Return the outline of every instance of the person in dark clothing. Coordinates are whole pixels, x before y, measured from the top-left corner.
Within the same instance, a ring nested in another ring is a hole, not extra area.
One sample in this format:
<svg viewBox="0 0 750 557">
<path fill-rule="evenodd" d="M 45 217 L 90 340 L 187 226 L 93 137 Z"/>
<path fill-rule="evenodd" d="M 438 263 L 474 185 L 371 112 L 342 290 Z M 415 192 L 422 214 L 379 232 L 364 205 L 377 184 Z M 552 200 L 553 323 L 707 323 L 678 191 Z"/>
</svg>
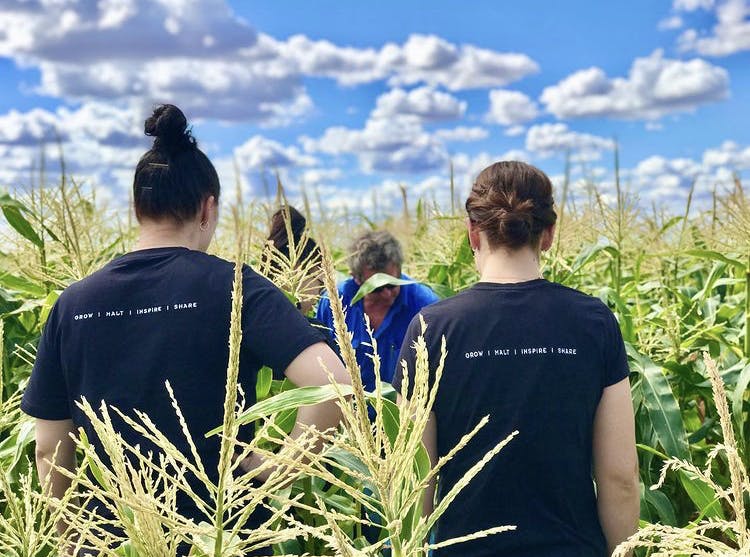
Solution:
<svg viewBox="0 0 750 557">
<path fill-rule="evenodd" d="M 76 466 L 74 441 L 69 437 L 81 428 L 90 440 L 97 440 L 90 422 L 76 404 L 83 396 L 96 407 L 101 400 L 131 415 L 134 409 L 146 412 L 163 434 L 185 454 L 191 454 L 165 387 L 165 380 L 170 382 L 202 462 L 214 482 L 218 476 L 219 436 L 205 438 L 204 433 L 222 424 L 234 263 L 206 254 L 218 222 L 219 179 L 211 162 L 197 146 L 182 112 L 174 105 L 162 105 L 145 121 L 145 134 L 154 137 L 153 147 L 142 156 L 135 170 L 133 193 L 140 234 L 136 248 L 64 290 L 50 313 L 39 344 L 36 361 L 22 401 L 22 410 L 36 419 L 36 461 L 41 483 L 48 482 L 52 496 L 61 497 L 71 482 L 48 464 L 57 450 L 56 463 L 73 471 Z M 271 366 L 278 378 L 286 376 L 299 386 L 327 384 L 329 380 L 318 360 L 322 361 L 340 383 L 349 383 L 347 373 L 321 333 L 313 329 L 282 292 L 248 266 L 242 269 L 243 285 L 242 337 L 239 377 L 248 404 L 254 403 L 256 375 L 262 365 Z M 297 432 L 306 423 L 324 429 L 338 422 L 338 410 L 331 404 L 299 409 Z M 206 518 L 189 497 L 178 497 L 177 511 L 198 523 Z M 124 423 L 120 434 L 132 446 L 159 451 Z M 242 430 L 243 441 L 251 440 L 253 429 L 250 425 Z M 106 463 L 105 451 L 95 442 L 96 449 Z"/>
<path fill-rule="evenodd" d="M 424 443 L 433 460 L 445 455 L 487 414 L 490 422 L 442 469 L 439 490 L 445 492 L 456 484 L 466 471 L 515 429 L 520 433 L 474 478 L 439 520 L 435 538 L 439 542 L 500 525 L 516 525 L 516 530 L 436 550 L 435 556 L 603 557 L 636 530 L 639 514 L 639 489 L 633 415 L 625 348 L 615 316 L 601 300 L 541 278 L 539 255 L 551 246 L 556 216 L 553 206 L 552 186 L 547 176 L 535 167 L 519 162 L 498 162 L 481 171 L 466 202 L 468 234 L 481 280 L 465 292 L 422 309 L 433 381 L 443 336 L 447 344 L 447 357 Z M 406 361 L 411 386 L 413 382 L 415 360 L 414 341 L 422 334 L 421 321 L 415 317 L 407 331 L 399 358 Z M 399 392 L 406 383 L 400 367 L 393 385 Z"/>
<path fill-rule="evenodd" d="M 280 208 L 272 215 L 267 244 L 262 256 L 263 264 L 268 266 L 270 279 L 280 287 L 288 286 L 298 298 L 297 306 L 304 315 L 310 314 L 314 304 L 317 300 L 323 287 L 322 276 L 322 254 L 318 245 L 308 232 L 306 218 L 294 207 L 287 205 Z M 278 280 L 284 280 L 285 285 L 278 284 Z"/>
<path fill-rule="evenodd" d="M 317 243 L 309 235 L 307 229 L 307 220 L 296 208 L 287 205 L 280 208 L 272 215 L 270 229 L 267 241 L 267 247 L 262 254 L 263 264 L 268 266 L 270 279 L 279 287 L 286 287 L 295 291 L 298 297 L 297 306 L 310 324 L 325 336 L 326 341 L 340 358 L 339 348 L 334 339 L 332 330 L 312 315 L 313 305 L 318 299 L 323 288 L 322 273 L 322 253 Z"/>
</svg>

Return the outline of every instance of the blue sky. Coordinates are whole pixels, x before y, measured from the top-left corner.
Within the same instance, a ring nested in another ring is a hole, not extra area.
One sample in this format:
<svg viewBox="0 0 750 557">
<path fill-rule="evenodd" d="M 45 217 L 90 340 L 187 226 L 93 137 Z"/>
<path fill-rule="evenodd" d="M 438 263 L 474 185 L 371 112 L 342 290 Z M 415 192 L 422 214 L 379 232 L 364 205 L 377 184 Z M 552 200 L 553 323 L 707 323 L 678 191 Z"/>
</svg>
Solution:
<svg viewBox="0 0 750 557">
<path fill-rule="evenodd" d="M 413 197 L 422 196 L 446 203 L 449 168 L 453 163 L 459 192 L 464 192 L 482 166 L 502 158 L 521 158 L 539 166 L 560 183 L 566 152 L 572 157 L 574 188 L 581 193 L 592 179 L 605 195 L 611 194 L 614 138 L 619 146 L 624 181 L 645 205 L 654 201 L 680 206 L 694 180 L 698 199 L 706 199 L 713 188 L 729 189 L 733 172 L 750 177 L 750 91 L 750 0 L 633 0 L 629 2 L 551 1 L 398 2 L 167 0 L 3 0 L 0 5 L 0 188 L 24 188 L 41 144 L 60 134 L 70 171 L 116 201 L 126 200 L 133 167 L 147 143 L 142 137 L 142 122 L 153 103 L 172 102 L 184 108 L 199 140 L 216 165 L 226 187 L 240 179 L 248 196 L 263 195 L 262 177 L 279 172 L 292 198 L 316 191 L 330 209 L 368 208 L 376 191 L 380 207 L 398 208 L 402 183 Z"/>
</svg>

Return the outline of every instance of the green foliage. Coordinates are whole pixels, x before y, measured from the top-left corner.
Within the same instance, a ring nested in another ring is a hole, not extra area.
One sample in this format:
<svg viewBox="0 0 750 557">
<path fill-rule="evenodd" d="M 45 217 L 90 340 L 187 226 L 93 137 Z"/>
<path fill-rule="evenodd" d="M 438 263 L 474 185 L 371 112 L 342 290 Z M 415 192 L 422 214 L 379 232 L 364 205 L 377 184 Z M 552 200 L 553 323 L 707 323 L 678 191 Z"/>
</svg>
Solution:
<svg viewBox="0 0 750 557">
<path fill-rule="evenodd" d="M 706 367 L 699 355 L 705 351 L 718 362 L 727 389 L 737 446 L 747 469 L 750 437 L 750 206 L 741 187 L 717 200 L 725 218 L 687 208 L 678 215 L 656 209 L 648 216 L 618 188 L 616 203 L 606 203 L 594 187 L 574 197 L 567 183 L 554 248 L 542 257 L 544 277 L 601 298 L 615 312 L 628 347 L 642 489 L 641 516 L 643 523 L 687 528 L 705 519 L 723 521 L 732 511 L 710 483 L 684 469 L 670 469 L 659 482 L 664 463 L 678 458 L 702 470 L 708 466 L 715 484 L 727 488 L 732 481 L 727 459 L 713 455 L 724 439 Z M 35 529 L 20 519 L 20 509 L 37 508 L 31 519 L 37 530 L 49 524 L 49 517 L 31 502 L 40 488 L 33 475 L 33 430 L 18 408 L 20 394 L 30 373 L 41 328 L 62 289 L 132 247 L 133 228 L 101 207 L 87 190 L 63 179 L 57 188 L 38 189 L 22 196 L 0 195 L 0 209 L 8 225 L 0 259 L 0 319 L 3 326 L 0 377 L 0 472 L 7 481 L 0 486 L 0 519 L 11 528 Z M 322 539 L 301 530 L 274 545 L 278 553 L 327 555 L 336 536 L 342 535 L 359 552 L 369 546 L 362 528 L 375 528 L 378 537 L 406 537 L 425 530 L 415 499 L 405 507 L 397 534 L 382 516 L 389 513 L 370 463 L 349 447 L 332 445 L 326 454 L 327 470 L 313 470 L 279 489 L 275 509 L 286 509 L 298 522 L 329 533 Z M 425 200 L 418 200 L 411 216 L 350 215 L 338 220 L 329 213 L 312 230 L 318 242 L 330 244 L 338 269 L 345 270 L 346 240 L 356 235 L 356 226 L 367 228 L 388 227 L 405 241 L 405 271 L 444 298 L 474 285 L 478 275 L 461 216 L 445 214 Z M 236 424 L 253 422 L 263 435 L 257 450 L 273 452 L 290 432 L 298 406 L 352 393 L 323 388 L 295 389 L 291 382 L 275 380 L 270 369 L 263 369 L 254 388 L 258 404 L 236 415 Z M 243 258 L 266 273 L 263 261 L 266 207 L 239 204 L 231 222 L 219 230 L 214 250 L 232 258 L 238 230 L 249 231 L 251 241 Z M 274 279 L 295 299 L 310 298 L 306 280 L 320 271 L 311 263 L 303 268 L 292 255 Z M 384 451 L 396 446 L 397 432 L 409 427 L 385 387 L 380 407 Z M 193 555 L 212 555 L 218 543 L 232 553 L 233 536 L 215 534 L 195 539 Z M 411 455 L 410 476 L 417 483 L 429 474 L 429 464 L 418 446 Z M 103 483 L 110 476 L 81 448 L 93 476 Z M 362 295 L 384 284 L 394 284 L 393 278 L 374 277 L 359 289 Z M 54 541 L 46 537 L 40 542 L 39 557 L 53 553 Z M 123 544 L 117 554 L 136 557 L 135 544 Z M 338 516 L 335 532 L 325 514 Z M 10 543 L 0 535 L 0 551 Z M 291 509 L 290 500 L 302 503 Z"/>
</svg>

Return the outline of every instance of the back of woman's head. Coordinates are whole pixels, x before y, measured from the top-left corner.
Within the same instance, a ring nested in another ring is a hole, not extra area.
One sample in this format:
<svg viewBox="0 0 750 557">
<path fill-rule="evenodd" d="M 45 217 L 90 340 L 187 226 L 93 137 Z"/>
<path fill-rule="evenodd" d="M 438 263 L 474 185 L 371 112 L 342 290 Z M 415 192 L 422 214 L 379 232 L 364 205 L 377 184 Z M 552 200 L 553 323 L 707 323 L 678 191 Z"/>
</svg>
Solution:
<svg viewBox="0 0 750 557">
<path fill-rule="evenodd" d="M 549 179 L 542 171 L 531 165 L 516 161 L 501 161 L 493 164 L 486 168 L 478 175 L 466 203 L 466 209 L 470 220 L 477 229 L 485 232 L 491 248 L 504 247 L 510 249 L 516 249 L 529 245 L 537 248 L 542 232 L 546 229 L 555 224 L 557 217 L 553 207 L 552 185 Z"/>
<path fill-rule="evenodd" d="M 275 249 L 287 258 L 291 258 L 290 246 L 291 242 L 288 234 L 289 230 L 291 231 L 296 259 L 306 264 L 317 265 L 321 259 L 320 248 L 313 239 L 305 235 L 306 227 L 306 218 L 296 209 L 289 204 L 277 210 L 272 216 L 269 235 L 267 240 L 272 243 Z M 278 262 L 268 254 L 271 272 L 277 273 L 281 271 Z M 285 220 L 287 213 L 289 219 L 288 228 Z"/>
<path fill-rule="evenodd" d="M 288 205 L 278 209 L 272 216 L 269 235 L 267 240 L 272 242 L 277 249 L 287 246 L 289 243 L 287 224 L 285 221 L 287 213 L 289 218 L 289 229 L 291 229 L 293 239 L 295 244 L 299 242 L 306 228 L 306 219 L 298 210 Z"/>
<path fill-rule="evenodd" d="M 202 201 L 211 196 L 219 200 L 220 184 L 215 168 L 203 152 L 198 149 L 196 141 L 187 126 L 187 120 L 180 109 L 170 103 L 157 107 L 145 122 L 144 130 L 146 135 L 154 137 L 153 147 L 141 157 L 136 168 L 133 189 L 136 216 L 139 221 L 144 218 L 158 220 L 168 217 L 180 223 L 195 218 Z"/>
</svg>

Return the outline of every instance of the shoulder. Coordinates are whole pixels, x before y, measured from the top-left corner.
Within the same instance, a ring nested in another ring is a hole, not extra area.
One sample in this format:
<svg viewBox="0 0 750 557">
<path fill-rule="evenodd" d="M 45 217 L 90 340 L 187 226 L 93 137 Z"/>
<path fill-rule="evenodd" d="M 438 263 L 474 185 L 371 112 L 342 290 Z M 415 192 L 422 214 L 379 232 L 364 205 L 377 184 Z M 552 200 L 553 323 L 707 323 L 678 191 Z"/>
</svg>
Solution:
<svg viewBox="0 0 750 557">
<path fill-rule="evenodd" d="M 411 331 L 416 333 L 417 335 L 421 333 L 421 325 L 422 319 L 427 324 L 428 328 L 432 332 L 437 329 L 441 330 L 450 323 L 458 323 L 468 315 L 475 315 L 475 313 L 469 309 L 471 305 L 473 297 L 469 291 L 465 291 L 448 298 L 442 299 L 436 299 L 435 303 L 429 302 L 421 307 L 411 321 L 409 327 Z"/>
<path fill-rule="evenodd" d="M 597 297 L 567 286 L 552 282 L 549 282 L 549 294 L 555 299 L 566 309 L 581 317 L 589 317 L 599 320 L 603 319 L 607 320 L 615 316 L 603 300 Z"/>
</svg>

